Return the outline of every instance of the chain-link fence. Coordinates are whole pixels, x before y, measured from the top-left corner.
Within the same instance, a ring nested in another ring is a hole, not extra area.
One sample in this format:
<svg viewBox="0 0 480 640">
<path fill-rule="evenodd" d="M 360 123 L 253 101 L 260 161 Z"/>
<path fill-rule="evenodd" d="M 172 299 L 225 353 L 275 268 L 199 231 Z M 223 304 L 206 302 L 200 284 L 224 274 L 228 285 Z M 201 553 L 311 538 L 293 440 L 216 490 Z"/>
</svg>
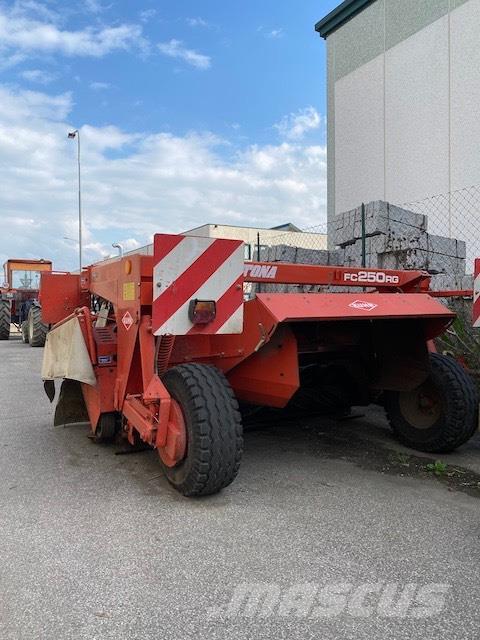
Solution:
<svg viewBox="0 0 480 640">
<path fill-rule="evenodd" d="M 480 257 L 480 185 L 477 185 L 423 199 L 419 201 L 401 204 L 403 208 L 427 216 L 428 233 L 466 242 L 466 251 L 467 273 L 472 273 L 473 267 L 473 261 L 475 257 Z"/>
<path fill-rule="evenodd" d="M 266 229 L 246 230 L 251 240 L 245 240 L 245 261 L 276 262 L 287 262 L 301 264 L 311 264 L 324 265 L 328 264 L 332 253 L 328 251 L 327 223 L 325 222 L 304 229 L 300 229 L 289 224 L 290 229 Z M 296 291 L 305 290 L 305 287 L 271 283 L 254 284 L 245 282 L 244 290 L 247 297 L 259 292 L 271 292 L 282 293 L 286 291 Z"/>
<path fill-rule="evenodd" d="M 258 229 L 255 234 L 254 240 L 246 243 L 246 260 L 299 262 L 297 255 L 306 257 L 308 251 L 326 251 L 328 243 L 327 228 L 326 222 L 303 229 L 292 226 L 289 230 L 265 229 Z"/>
<path fill-rule="evenodd" d="M 377 201 L 359 205 L 356 209 L 337 215 L 326 222 L 301 230 L 258 230 L 256 242 L 250 249 L 250 260 L 257 260 L 326 265 L 337 265 L 391 269 L 419 269 L 428 271 L 432 276 L 431 288 L 438 290 L 457 290 L 471 289 L 474 258 L 480 255 L 480 185 L 411 202 L 394 204 Z"/>
</svg>

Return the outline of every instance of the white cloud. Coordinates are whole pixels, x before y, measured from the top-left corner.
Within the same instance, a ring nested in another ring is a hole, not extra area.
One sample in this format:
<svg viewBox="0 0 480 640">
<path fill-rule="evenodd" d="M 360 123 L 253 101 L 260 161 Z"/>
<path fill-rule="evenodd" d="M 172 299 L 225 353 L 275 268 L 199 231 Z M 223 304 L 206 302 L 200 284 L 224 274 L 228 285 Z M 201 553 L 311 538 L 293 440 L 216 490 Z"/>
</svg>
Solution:
<svg viewBox="0 0 480 640">
<path fill-rule="evenodd" d="M 70 92 L 57 95 L 50 95 L 40 92 L 24 90 L 14 93 L 4 87 L 0 86 L 0 126 L 9 123 L 21 124 L 25 120 L 25 133 L 28 129 L 28 121 L 32 120 L 34 122 L 40 121 L 43 125 L 48 120 L 64 120 L 70 112 L 73 106 L 72 97 Z"/>
<path fill-rule="evenodd" d="M 37 83 L 42 85 L 46 85 L 54 81 L 57 76 L 47 71 L 39 69 L 31 69 L 23 71 L 20 75 L 22 78 L 30 82 Z"/>
<path fill-rule="evenodd" d="M 195 17 L 191 18 L 187 18 L 187 24 L 192 27 L 202 27 L 206 28 L 209 27 L 209 23 L 205 20 L 200 17 Z"/>
<path fill-rule="evenodd" d="M 284 36 L 284 32 L 283 28 L 277 28 L 269 30 L 266 30 L 262 25 L 257 28 L 257 32 L 261 33 L 265 38 L 272 39 L 278 39 Z"/>
<path fill-rule="evenodd" d="M 282 28 L 277 28 L 279 29 L 273 29 L 269 31 L 264 33 L 265 37 L 267 38 L 274 39 L 278 39 L 284 36 L 284 32 Z"/>
<path fill-rule="evenodd" d="M 167 56 L 180 59 L 197 68 L 203 70 L 208 69 L 211 65 L 211 58 L 194 50 L 186 48 L 183 43 L 184 42 L 174 39 L 169 40 L 171 41 L 160 43 L 157 45 L 160 52 Z"/>
<path fill-rule="evenodd" d="M 139 17 L 142 22 L 146 22 L 150 21 L 156 14 L 157 10 L 152 8 L 151 9 L 147 9 L 143 10 L 139 13 Z"/>
<path fill-rule="evenodd" d="M 190 134 L 180 137 L 169 133 L 127 133 L 115 126 L 97 127 L 86 125 L 81 128 L 82 144 L 82 189 L 84 218 L 85 260 L 91 263 L 102 256 L 116 254 L 111 242 L 119 242 L 129 248 L 148 242 L 155 231 L 178 232 L 209 222 L 267 227 L 289 220 L 303 228 L 322 223 L 325 219 L 326 154 L 323 146 L 286 142 L 276 145 L 254 145 L 238 151 L 212 134 Z M 0 263 L 12 253 L 25 257 L 52 257 L 56 268 L 77 268 L 77 243 L 62 238 L 77 236 L 76 144 L 65 136 L 72 126 L 68 119 L 73 100 L 68 93 L 55 96 L 34 92 L 16 92 L 0 85 L 0 156 L 2 160 Z"/>
<path fill-rule="evenodd" d="M 282 137 L 288 140 L 301 140 L 305 135 L 308 132 L 319 128 L 322 121 L 320 115 L 314 107 L 310 106 L 299 110 L 286 116 L 278 123 L 274 125 Z"/>
<path fill-rule="evenodd" d="M 10 9 L 10 15 L 13 17 L 21 17 L 23 18 L 28 17 L 32 18 L 33 17 L 55 23 L 60 22 L 60 14 L 49 7 L 44 3 L 36 0 L 14 0 L 14 1 Z"/>
<path fill-rule="evenodd" d="M 96 91 L 106 90 L 106 89 L 110 88 L 111 85 L 108 83 L 95 81 L 90 83 L 90 88 Z"/>
<path fill-rule="evenodd" d="M 19 61 L 30 55 L 58 53 L 68 56 L 102 57 L 114 51 L 138 49 L 145 50 L 147 43 L 142 34 L 142 29 L 140 25 L 132 24 L 125 24 L 117 26 L 93 27 L 88 27 L 78 30 L 69 30 L 61 29 L 52 19 L 48 20 L 49 13 L 40 15 L 42 19 L 35 17 L 30 2 L 26 8 L 24 3 L 22 12 L 16 4 L 11 11 L 0 8 L 0 51 L 3 57 L 8 57 L 15 62 L 15 56 L 19 56 Z"/>
<path fill-rule="evenodd" d="M 84 5 L 87 10 L 93 13 L 100 13 L 104 11 L 112 5 L 107 6 L 103 5 L 101 1 L 99 0 L 84 0 Z"/>
</svg>

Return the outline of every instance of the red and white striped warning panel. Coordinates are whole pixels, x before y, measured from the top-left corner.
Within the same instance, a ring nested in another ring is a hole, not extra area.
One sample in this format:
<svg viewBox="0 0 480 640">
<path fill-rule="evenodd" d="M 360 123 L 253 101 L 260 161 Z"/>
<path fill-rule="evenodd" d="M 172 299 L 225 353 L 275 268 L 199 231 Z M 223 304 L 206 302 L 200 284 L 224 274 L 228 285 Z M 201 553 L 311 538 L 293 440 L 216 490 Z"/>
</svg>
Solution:
<svg viewBox="0 0 480 640">
<path fill-rule="evenodd" d="M 156 234 L 154 238 L 153 301 L 152 323 L 154 335 L 219 334 L 232 334 L 241 333 L 243 328 L 243 290 L 244 246 L 242 241 L 191 236 Z M 194 324 L 191 318 L 191 309 L 194 301 L 205 302 L 214 302 L 214 317 L 206 323 Z"/>
<path fill-rule="evenodd" d="M 480 327 L 480 258 L 476 258 L 474 265 L 474 278 L 473 301 L 473 327 Z"/>
</svg>

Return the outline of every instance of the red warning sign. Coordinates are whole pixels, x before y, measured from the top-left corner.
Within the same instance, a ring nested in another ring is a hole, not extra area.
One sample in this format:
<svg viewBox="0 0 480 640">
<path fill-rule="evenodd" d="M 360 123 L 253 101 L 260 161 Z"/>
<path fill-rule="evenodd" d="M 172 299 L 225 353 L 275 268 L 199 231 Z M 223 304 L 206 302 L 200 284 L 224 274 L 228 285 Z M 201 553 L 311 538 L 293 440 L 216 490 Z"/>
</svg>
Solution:
<svg viewBox="0 0 480 640">
<path fill-rule="evenodd" d="M 124 326 L 127 331 L 130 329 L 134 322 L 133 318 L 130 313 L 129 311 L 126 311 L 122 318 L 122 322 Z"/>
</svg>

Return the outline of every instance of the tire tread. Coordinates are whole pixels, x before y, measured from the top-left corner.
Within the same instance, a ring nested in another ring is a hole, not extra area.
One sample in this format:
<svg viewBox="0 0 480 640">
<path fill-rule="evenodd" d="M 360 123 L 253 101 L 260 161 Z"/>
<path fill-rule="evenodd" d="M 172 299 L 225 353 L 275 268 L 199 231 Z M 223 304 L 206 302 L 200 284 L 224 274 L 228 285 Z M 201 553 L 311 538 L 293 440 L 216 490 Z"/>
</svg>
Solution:
<svg viewBox="0 0 480 640">
<path fill-rule="evenodd" d="M 184 364 L 175 367 L 167 371 L 163 378 L 168 390 L 169 384 L 175 378 L 181 382 L 188 393 L 191 414 L 193 418 L 194 441 L 188 444 L 189 454 L 193 456 L 192 464 L 188 474 L 179 485 L 174 480 L 174 476 L 169 468 L 163 465 L 168 479 L 183 495 L 190 496 L 210 495 L 219 491 L 230 484 L 238 474 L 243 450 L 243 435 L 241 418 L 237 401 L 225 375 L 213 366 L 201 364 Z"/>
<path fill-rule="evenodd" d="M 8 300 L 0 300 L 0 340 L 8 340 L 10 335 L 10 324 L 11 320 L 10 301 Z"/>
<path fill-rule="evenodd" d="M 41 308 L 35 304 L 30 307 L 29 316 L 29 320 L 32 324 L 32 333 L 29 338 L 29 342 L 32 347 L 43 347 L 45 343 L 47 331 L 47 326 L 42 322 L 41 313 Z"/>
<path fill-rule="evenodd" d="M 479 394 L 475 383 L 462 366 L 450 357 L 432 353 L 430 359 L 432 374 L 438 379 L 442 381 L 443 390 L 448 397 L 446 415 L 442 422 L 442 426 L 428 442 L 416 443 L 406 436 L 398 426 L 399 410 L 393 393 L 386 394 L 385 410 L 391 427 L 398 440 L 408 446 L 428 452 L 445 453 L 450 452 L 462 445 L 473 436 L 478 427 L 478 416 Z"/>
</svg>

